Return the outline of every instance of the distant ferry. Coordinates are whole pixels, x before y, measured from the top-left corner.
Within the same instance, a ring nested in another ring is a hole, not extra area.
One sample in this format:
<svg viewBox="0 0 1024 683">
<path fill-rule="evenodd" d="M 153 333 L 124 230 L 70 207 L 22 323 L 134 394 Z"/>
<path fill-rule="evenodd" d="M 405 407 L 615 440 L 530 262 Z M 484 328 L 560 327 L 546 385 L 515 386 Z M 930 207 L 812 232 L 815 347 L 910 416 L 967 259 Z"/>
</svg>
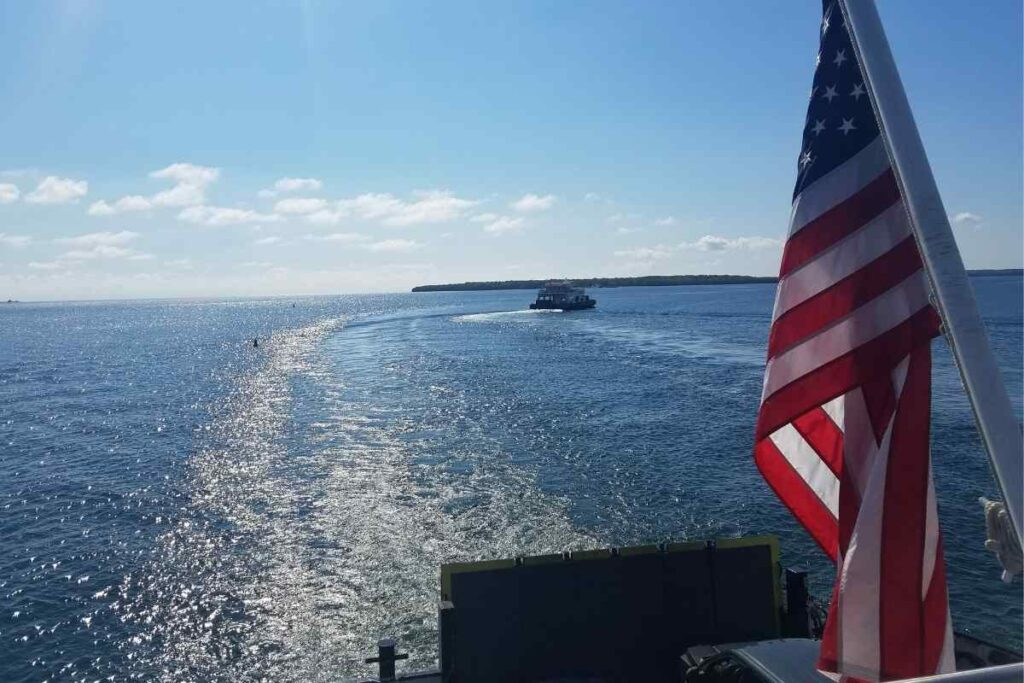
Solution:
<svg viewBox="0 0 1024 683">
<path fill-rule="evenodd" d="M 590 309 L 596 305 L 596 300 L 588 296 L 583 288 L 574 286 L 571 282 L 563 281 L 550 281 L 539 291 L 536 301 L 530 304 L 530 309 L 559 309 L 565 311 Z"/>
</svg>

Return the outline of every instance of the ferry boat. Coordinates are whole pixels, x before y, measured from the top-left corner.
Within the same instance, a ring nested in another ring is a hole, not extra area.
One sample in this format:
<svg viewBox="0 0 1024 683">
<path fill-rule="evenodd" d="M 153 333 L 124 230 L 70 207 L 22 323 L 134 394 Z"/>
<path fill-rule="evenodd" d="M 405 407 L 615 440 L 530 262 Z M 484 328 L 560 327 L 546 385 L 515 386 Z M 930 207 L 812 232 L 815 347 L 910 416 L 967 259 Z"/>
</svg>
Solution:
<svg viewBox="0 0 1024 683">
<path fill-rule="evenodd" d="M 536 301 L 530 304 L 530 310 L 549 309 L 556 309 L 565 311 L 590 309 L 596 305 L 596 300 L 588 296 L 583 288 L 577 287 L 572 283 L 567 281 L 549 281 L 538 293 Z"/>
</svg>

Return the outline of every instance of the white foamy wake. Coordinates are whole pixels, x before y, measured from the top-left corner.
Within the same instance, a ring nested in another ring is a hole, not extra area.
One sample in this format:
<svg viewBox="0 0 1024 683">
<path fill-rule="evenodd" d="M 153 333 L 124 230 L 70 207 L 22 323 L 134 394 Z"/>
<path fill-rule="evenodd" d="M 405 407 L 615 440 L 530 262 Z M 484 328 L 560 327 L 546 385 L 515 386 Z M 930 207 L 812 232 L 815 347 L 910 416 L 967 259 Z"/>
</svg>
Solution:
<svg viewBox="0 0 1024 683">
<path fill-rule="evenodd" d="M 528 321 L 538 315 L 559 314 L 564 312 L 557 309 L 524 309 L 526 310 L 505 311 L 463 315 L 454 317 L 452 321 L 459 322 L 482 322 L 513 321 L 517 320 Z"/>
<path fill-rule="evenodd" d="M 413 667 L 431 667 L 436 656 L 436 610 L 441 562 L 552 552 L 595 544 L 569 522 L 567 502 L 540 492 L 532 476 L 502 459 L 477 457 L 468 471 L 445 466 L 419 467 L 415 443 L 401 437 L 410 427 L 386 405 L 370 406 L 347 395 L 345 381 L 319 344 L 341 324 L 327 322 L 274 336 L 263 348 L 268 357 L 262 367 L 242 380 L 208 427 L 213 446 L 192 456 L 188 486 L 189 500 L 172 531 L 163 535 L 147 569 L 125 579 L 120 612 L 140 626 L 141 635 L 124 647 L 138 658 L 135 670 L 144 678 L 168 680 L 337 680 L 369 672 L 362 658 L 370 654 L 378 637 L 397 636 Z"/>
</svg>

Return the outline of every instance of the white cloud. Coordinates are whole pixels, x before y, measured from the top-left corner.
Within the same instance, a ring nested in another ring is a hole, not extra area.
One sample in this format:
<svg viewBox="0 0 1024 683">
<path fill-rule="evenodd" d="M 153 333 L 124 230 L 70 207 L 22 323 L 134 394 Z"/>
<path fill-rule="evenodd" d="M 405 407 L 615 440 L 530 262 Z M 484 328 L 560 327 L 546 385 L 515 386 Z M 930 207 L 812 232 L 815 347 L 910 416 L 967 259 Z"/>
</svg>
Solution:
<svg viewBox="0 0 1024 683">
<path fill-rule="evenodd" d="M 51 204 L 72 203 L 76 202 L 88 192 L 88 182 L 54 176 L 47 176 L 40 181 L 35 190 L 27 195 L 25 200 L 30 203 Z"/>
<path fill-rule="evenodd" d="M 154 206 L 183 207 L 201 205 L 205 200 L 205 191 L 208 186 L 218 180 L 220 173 L 219 168 L 200 166 L 189 163 L 179 162 L 148 174 L 152 178 L 173 180 L 175 184 L 172 188 L 154 194 L 150 200 Z"/>
<path fill-rule="evenodd" d="M 952 216 L 951 221 L 955 227 L 964 228 L 970 227 L 971 228 L 976 229 L 980 228 L 983 221 L 983 218 L 979 215 L 969 212 L 960 212 Z"/>
<path fill-rule="evenodd" d="M 274 211 L 279 213 L 290 214 L 310 214 L 319 212 L 327 208 L 328 202 L 320 198 L 289 198 L 278 201 L 274 206 Z"/>
<path fill-rule="evenodd" d="M 191 270 L 193 267 L 193 262 L 187 258 L 183 258 L 181 259 L 176 259 L 164 261 L 164 265 L 173 268 L 177 268 L 185 270 Z"/>
<path fill-rule="evenodd" d="M 205 186 L 198 186 L 181 183 L 168 190 L 162 191 L 153 195 L 152 202 L 155 206 L 173 207 L 194 206 L 202 204 L 205 200 Z"/>
<path fill-rule="evenodd" d="M 519 199 L 511 203 L 510 207 L 515 210 L 521 212 L 534 212 L 547 210 L 551 208 L 557 200 L 554 195 L 547 195 L 541 196 L 532 193 L 528 193 Z"/>
<path fill-rule="evenodd" d="M 240 264 L 241 267 L 250 268 L 268 268 L 273 267 L 274 263 L 263 261 L 248 261 Z"/>
<path fill-rule="evenodd" d="M 646 261 L 661 260 L 669 258 L 672 254 L 672 249 L 661 245 L 653 247 L 641 247 L 632 249 L 616 251 L 614 253 L 615 256 L 623 257 L 638 261 Z"/>
<path fill-rule="evenodd" d="M 281 217 L 275 214 L 265 214 L 246 209 L 200 205 L 185 208 L 178 215 L 179 219 L 186 222 L 210 226 L 218 226 L 280 221 Z"/>
<path fill-rule="evenodd" d="M 281 238 L 278 236 L 266 236 L 268 237 L 261 238 L 254 241 L 253 244 L 259 246 L 271 245 L 280 242 Z"/>
<path fill-rule="evenodd" d="M 775 248 L 781 246 L 782 241 L 774 238 L 760 237 L 747 237 L 729 238 L 712 235 L 706 235 L 693 242 L 684 242 L 679 244 L 679 249 L 695 249 L 703 251 L 748 250 L 754 250 Z"/>
<path fill-rule="evenodd" d="M 285 177 L 277 180 L 272 188 L 266 188 L 259 191 L 258 196 L 262 198 L 273 198 L 282 193 L 301 191 L 317 191 L 321 189 L 324 184 L 319 179 L 313 178 L 291 178 Z"/>
<path fill-rule="evenodd" d="M 485 225 L 483 229 L 484 231 L 494 235 L 500 235 L 521 230 L 524 223 L 524 219 L 520 217 L 514 217 L 500 216 L 493 221 Z"/>
<path fill-rule="evenodd" d="M 58 261 L 40 262 L 36 261 L 32 261 L 27 264 L 29 268 L 41 270 L 58 270 L 66 265 Z"/>
<path fill-rule="evenodd" d="M 309 214 L 304 218 L 310 223 L 320 225 L 335 225 L 343 220 L 347 215 L 341 211 L 326 210 L 326 209 Z"/>
<path fill-rule="evenodd" d="M 214 182 L 219 178 L 220 172 L 219 168 L 199 166 L 190 163 L 179 162 L 170 165 L 162 169 L 152 172 L 148 175 L 153 178 L 173 180 L 177 184 L 182 184 L 200 187 L 204 187 Z"/>
<path fill-rule="evenodd" d="M 148 174 L 152 178 L 170 180 L 175 183 L 171 188 L 156 193 L 151 196 L 131 195 L 122 197 L 112 203 L 102 200 L 93 203 L 88 210 L 88 214 L 96 216 L 107 216 L 127 212 L 150 210 L 154 207 L 186 207 L 200 205 L 205 202 L 205 192 L 208 186 L 219 178 L 220 170 L 216 168 L 200 166 L 188 163 L 176 163 Z"/>
<path fill-rule="evenodd" d="M 4 233 L 0 233 L 0 244 L 16 248 L 18 248 L 26 246 L 32 242 L 32 238 L 28 236 L 16 235 L 11 235 Z"/>
<path fill-rule="evenodd" d="M 673 216 L 668 216 L 655 220 L 655 225 L 660 226 L 670 226 L 676 224 L 676 220 Z"/>
<path fill-rule="evenodd" d="M 54 239 L 55 243 L 71 247 L 69 251 L 62 253 L 54 263 L 66 266 L 68 261 L 89 261 L 99 259 L 114 259 L 149 260 L 154 257 L 150 254 L 141 252 L 125 246 L 139 237 L 138 233 L 130 231 L 104 231 L 84 234 L 75 236 Z M 35 266 L 45 269 L 55 269 L 47 264 L 46 266 Z"/>
<path fill-rule="evenodd" d="M 277 179 L 273 188 L 279 192 L 286 192 L 312 190 L 314 191 L 322 189 L 322 183 L 319 179 L 311 178 L 286 178 Z"/>
<path fill-rule="evenodd" d="M 337 201 L 333 210 L 321 209 L 307 215 L 307 221 L 317 224 L 326 225 L 336 224 L 349 217 L 380 221 L 383 225 L 401 227 L 420 224 L 441 223 L 456 219 L 479 202 L 456 197 L 448 191 L 433 190 L 413 192 L 413 201 L 406 201 L 387 193 L 368 193 Z"/>
<path fill-rule="evenodd" d="M 643 217 L 637 213 L 617 213 L 608 216 L 605 220 L 610 224 L 617 224 L 629 221 L 630 222 L 634 222 L 638 221 Z"/>
<path fill-rule="evenodd" d="M 7 169 L 0 171 L 0 177 L 13 178 L 23 178 L 38 177 L 40 174 L 39 170 L 35 168 L 17 168 L 13 169 Z"/>
<path fill-rule="evenodd" d="M 615 233 L 619 235 L 624 235 L 633 234 L 639 232 L 640 230 L 639 228 L 631 227 L 617 227 Z"/>
<path fill-rule="evenodd" d="M 398 226 L 446 222 L 460 217 L 464 211 L 474 206 L 477 202 L 456 197 L 445 191 L 421 191 L 413 194 L 418 198 L 412 202 L 403 202 L 399 201 L 394 206 L 389 202 L 384 202 L 391 207 L 386 212 L 382 221 L 385 225 Z M 378 210 L 383 209 L 385 205 L 381 205 Z"/>
<path fill-rule="evenodd" d="M 89 215 L 100 216 L 104 216 L 133 211 L 142 211 L 152 209 L 152 203 L 150 199 L 139 195 L 131 195 L 120 198 L 111 204 L 104 200 L 100 200 L 91 204 L 87 212 Z"/>
<path fill-rule="evenodd" d="M 89 249 L 75 250 L 65 252 L 61 257 L 66 259 L 77 260 L 88 260 L 98 258 L 117 258 L 130 256 L 134 253 L 133 250 L 121 247 L 100 244 Z"/>
<path fill-rule="evenodd" d="M 14 203 L 20 197 L 20 190 L 16 185 L 8 183 L 0 183 L 0 204 Z"/>
<path fill-rule="evenodd" d="M 584 196 L 584 201 L 593 202 L 599 201 L 603 198 L 597 193 L 591 192 L 587 192 Z"/>
<path fill-rule="evenodd" d="M 337 243 L 352 243 L 364 241 L 369 239 L 366 235 L 355 233 L 333 233 L 324 235 L 306 235 L 305 240 Z"/>
<path fill-rule="evenodd" d="M 82 234 L 74 237 L 59 238 L 55 240 L 58 243 L 66 245 L 79 247 L 114 246 L 126 244 L 136 239 L 140 234 L 132 231 L 122 231 L 116 232 L 108 231 Z"/>
<path fill-rule="evenodd" d="M 470 221 L 477 223 L 484 223 L 483 231 L 496 235 L 521 230 L 525 222 L 522 217 L 512 217 L 500 215 L 493 213 L 483 213 L 471 217 Z"/>
<path fill-rule="evenodd" d="M 390 239 L 369 244 L 364 247 L 370 251 L 379 252 L 394 252 L 411 251 L 420 248 L 422 245 L 416 241 L 403 239 Z"/>
<path fill-rule="evenodd" d="M 115 259 L 124 258 L 134 260 L 148 260 L 153 258 L 151 254 L 142 253 L 128 248 L 103 244 L 99 244 L 88 249 L 84 249 L 74 250 L 66 252 L 60 256 L 60 260 L 73 260 L 78 261 L 100 259 Z"/>
<path fill-rule="evenodd" d="M 130 195 L 117 200 L 114 205 L 115 210 L 122 211 L 138 211 L 147 210 L 152 207 L 150 200 L 145 197 L 137 195 Z"/>
</svg>

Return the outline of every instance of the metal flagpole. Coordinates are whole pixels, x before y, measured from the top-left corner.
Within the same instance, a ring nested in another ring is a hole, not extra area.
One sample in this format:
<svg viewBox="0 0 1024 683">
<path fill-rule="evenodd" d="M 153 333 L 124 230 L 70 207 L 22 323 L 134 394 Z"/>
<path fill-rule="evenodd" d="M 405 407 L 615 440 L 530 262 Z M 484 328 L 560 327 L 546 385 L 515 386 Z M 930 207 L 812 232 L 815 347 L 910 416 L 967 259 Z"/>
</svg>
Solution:
<svg viewBox="0 0 1024 683">
<path fill-rule="evenodd" d="M 1008 512 L 1018 539 L 1022 539 L 1022 490 L 1024 486 L 1024 444 L 1022 434 L 993 354 L 962 261 L 879 16 L 873 0 L 839 0 L 853 46 L 859 59 L 865 81 L 910 219 L 911 224 L 934 294 L 935 304 L 940 316 Z"/>
</svg>

